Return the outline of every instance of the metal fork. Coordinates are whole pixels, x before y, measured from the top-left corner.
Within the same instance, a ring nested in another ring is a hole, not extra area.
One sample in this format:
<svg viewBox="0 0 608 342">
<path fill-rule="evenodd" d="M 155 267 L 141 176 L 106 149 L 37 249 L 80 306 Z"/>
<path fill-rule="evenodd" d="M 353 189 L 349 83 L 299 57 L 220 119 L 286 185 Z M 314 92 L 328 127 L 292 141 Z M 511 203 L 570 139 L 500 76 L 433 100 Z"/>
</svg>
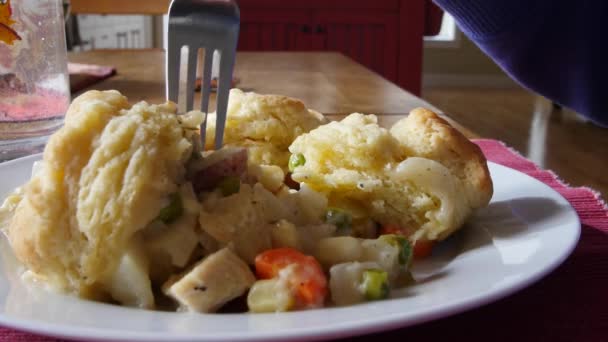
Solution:
<svg viewBox="0 0 608 342">
<path fill-rule="evenodd" d="M 197 59 L 203 57 L 198 55 L 199 49 L 204 49 L 204 66 L 201 87 L 201 111 L 207 114 L 211 87 L 211 73 L 213 61 L 213 54 L 216 49 L 220 55 L 217 95 L 215 142 L 215 149 L 219 149 L 222 145 L 228 100 L 231 84 L 240 24 L 240 13 L 236 1 L 230 0 L 172 0 L 168 15 L 168 48 L 166 62 L 166 95 L 169 100 L 178 103 L 181 50 L 184 45 L 188 47 L 186 91 L 186 111 L 192 110 L 197 66 Z M 205 114 L 205 119 L 200 127 L 202 144 L 205 147 L 205 135 L 207 119 Z"/>
</svg>

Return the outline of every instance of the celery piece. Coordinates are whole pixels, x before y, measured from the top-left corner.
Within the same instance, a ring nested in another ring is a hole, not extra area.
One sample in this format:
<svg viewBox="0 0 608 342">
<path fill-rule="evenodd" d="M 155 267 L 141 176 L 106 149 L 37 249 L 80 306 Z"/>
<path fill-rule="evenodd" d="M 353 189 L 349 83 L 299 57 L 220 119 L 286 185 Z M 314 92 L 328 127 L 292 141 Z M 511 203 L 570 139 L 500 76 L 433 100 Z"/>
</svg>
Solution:
<svg viewBox="0 0 608 342">
<path fill-rule="evenodd" d="M 218 184 L 218 187 L 224 196 L 228 196 L 239 192 L 240 190 L 240 178 L 238 177 L 232 176 L 228 176 L 224 178 L 223 178 L 221 182 Z"/>
<path fill-rule="evenodd" d="M 390 244 L 399 248 L 399 264 L 409 267 L 413 258 L 413 249 L 411 244 L 405 237 L 393 234 L 387 234 L 379 237 L 379 240 L 384 241 Z"/>
<path fill-rule="evenodd" d="M 171 223 L 181 216 L 183 212 L 183 206 L 181 198 L 179 193 L 175 193 L 170 196 L 170 201 L 168 205 L 160 210 L 159 214 L 157 218 L 166 224 Z"/>
<path fill-rule="evenodd" d="M 386 271 L 378 269 L 369 269 L 362 272 L 361 288 L 364 295 L 367 300 L 378 300 L 387 298 L 389 294 L 390 290 L 388 279 L 388 274 Z"/>
<path fill-rule="evenodd" d="M 352 220 L 352 216 L 348 213 L 343 210 L 336 208 L 328 208 L 326 215 L 325 221 L 328 223 L 333 224 L 337 227 L 339 231 L 347 231 L 351 229 Z"/>
</svg>

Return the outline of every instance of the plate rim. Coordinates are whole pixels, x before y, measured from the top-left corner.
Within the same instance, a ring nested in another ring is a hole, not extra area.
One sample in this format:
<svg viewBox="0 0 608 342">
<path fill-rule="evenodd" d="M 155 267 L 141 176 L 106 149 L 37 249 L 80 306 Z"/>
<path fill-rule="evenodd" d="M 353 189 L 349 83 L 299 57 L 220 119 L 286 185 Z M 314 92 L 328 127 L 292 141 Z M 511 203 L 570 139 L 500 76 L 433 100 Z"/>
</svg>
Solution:
<svg viewBox="0 0 608 342">
<path fill-rule="evenodd" d="M 562 209 L 575 220 L 568 231 L 573 235 L 568 239 L 568 243 L 546 267 L 537 270 L 532 274 L 513 285 L 502 287 L 487 294 L 478 294 L 472 298 L 467 298 L 448 304 L 433 305 L 419 310 L 415 317 L 406 318 L 401 315 L 395 315 L 365 322 L 353 327 L 353 322 L 341 322 L 315 329 L 296 328 L 290 331 L 254 331 L 251 336 L 242 333 L 215 333 L 204 335 L 189 333 L 169 336 L 167 332 L 134 332 L 96 327 L 87 327 L 12 317 L 0 309 L 0 326 L 7 328 L 46 336 L 73 340 L 82 339 L 94 341 L 163 341 L 266 341 L 289 340 L 315 340 L 356 336 L 399 328 L 404 328 L 452 316 L 493 303 L 512 295 L 538 282 L 559 267 L 571 255 L 579 241 L 581 232 L 581 221 L 576 211 L 563 195 L 541 181 L 521 171 L 488 160 L 489 168 L 505 169 L 517 173 L 549 191 L 553 195 L 557 195 L 565 205 Z M 41 158 L 42 152 L 9 161 L 0 164 L 0 174 L 5 168 L 24 163 L 32 163 Z M 280 315 L 296 315 L 301 312 L 280 313 Z M 256 314 L 256 316 L 276 315 L 276 312 L 266 314 Z M 324 308 L 318 310 L 328 310 L 344 308 Z M 138 309 L 119 307 L 121 309 L 134 310 Z M 306 311 L 313 312 L 317 310 Z"/>
</svg>

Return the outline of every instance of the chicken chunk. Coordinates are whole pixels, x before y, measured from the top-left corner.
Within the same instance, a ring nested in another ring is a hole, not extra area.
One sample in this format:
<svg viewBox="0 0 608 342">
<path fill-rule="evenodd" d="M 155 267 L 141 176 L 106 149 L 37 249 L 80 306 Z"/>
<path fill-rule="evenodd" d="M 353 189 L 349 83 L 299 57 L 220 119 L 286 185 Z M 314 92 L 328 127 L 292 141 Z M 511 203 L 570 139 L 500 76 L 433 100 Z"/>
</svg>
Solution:
<svg viewBox="0 0 608 342">
<path fill-rule="evenodd" d="M 217 252 L 206 257 L 191 270 L 178 279 L 169 280 L 164 287 L 165 294 L 177 300 L 183 310 L 202 312 L 214 312 L 227 302 L 242 295 L 252 286 L 256 279 L 247 264 L 228 248 L 224 248 Z"/>
</svg>

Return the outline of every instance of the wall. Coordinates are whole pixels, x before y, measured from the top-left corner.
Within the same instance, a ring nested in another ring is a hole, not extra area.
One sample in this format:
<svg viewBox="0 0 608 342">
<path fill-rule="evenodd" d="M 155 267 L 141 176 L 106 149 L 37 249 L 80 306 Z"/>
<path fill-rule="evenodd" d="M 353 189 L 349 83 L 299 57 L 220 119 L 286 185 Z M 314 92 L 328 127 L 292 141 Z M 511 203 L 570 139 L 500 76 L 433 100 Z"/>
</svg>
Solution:
<svg viewBox="0 0 608 342">
<path fill-rule="evenodd" d="M 154 44 L 153 19 L 149 16 L 135 15 L 93 15 L 83 14 L 78 16 L 79 29 L 81 38 L 84 44 L 79 48 L 83 50 L 94 49 L 117 48 L 151 48 Z"/>
<path fill-rule="evenodd" d="M 433 45 L 425 47 L 424 51 L 423 70 L 423 86 L 477 86 L 506 87 L 515 86 L 514 82 L 488 57 L 472 42 L 468 39 L 460 32 L 457 32 L 457 44 L 446 44 L 451 46 L 441 46 Z"/>
</svg>

